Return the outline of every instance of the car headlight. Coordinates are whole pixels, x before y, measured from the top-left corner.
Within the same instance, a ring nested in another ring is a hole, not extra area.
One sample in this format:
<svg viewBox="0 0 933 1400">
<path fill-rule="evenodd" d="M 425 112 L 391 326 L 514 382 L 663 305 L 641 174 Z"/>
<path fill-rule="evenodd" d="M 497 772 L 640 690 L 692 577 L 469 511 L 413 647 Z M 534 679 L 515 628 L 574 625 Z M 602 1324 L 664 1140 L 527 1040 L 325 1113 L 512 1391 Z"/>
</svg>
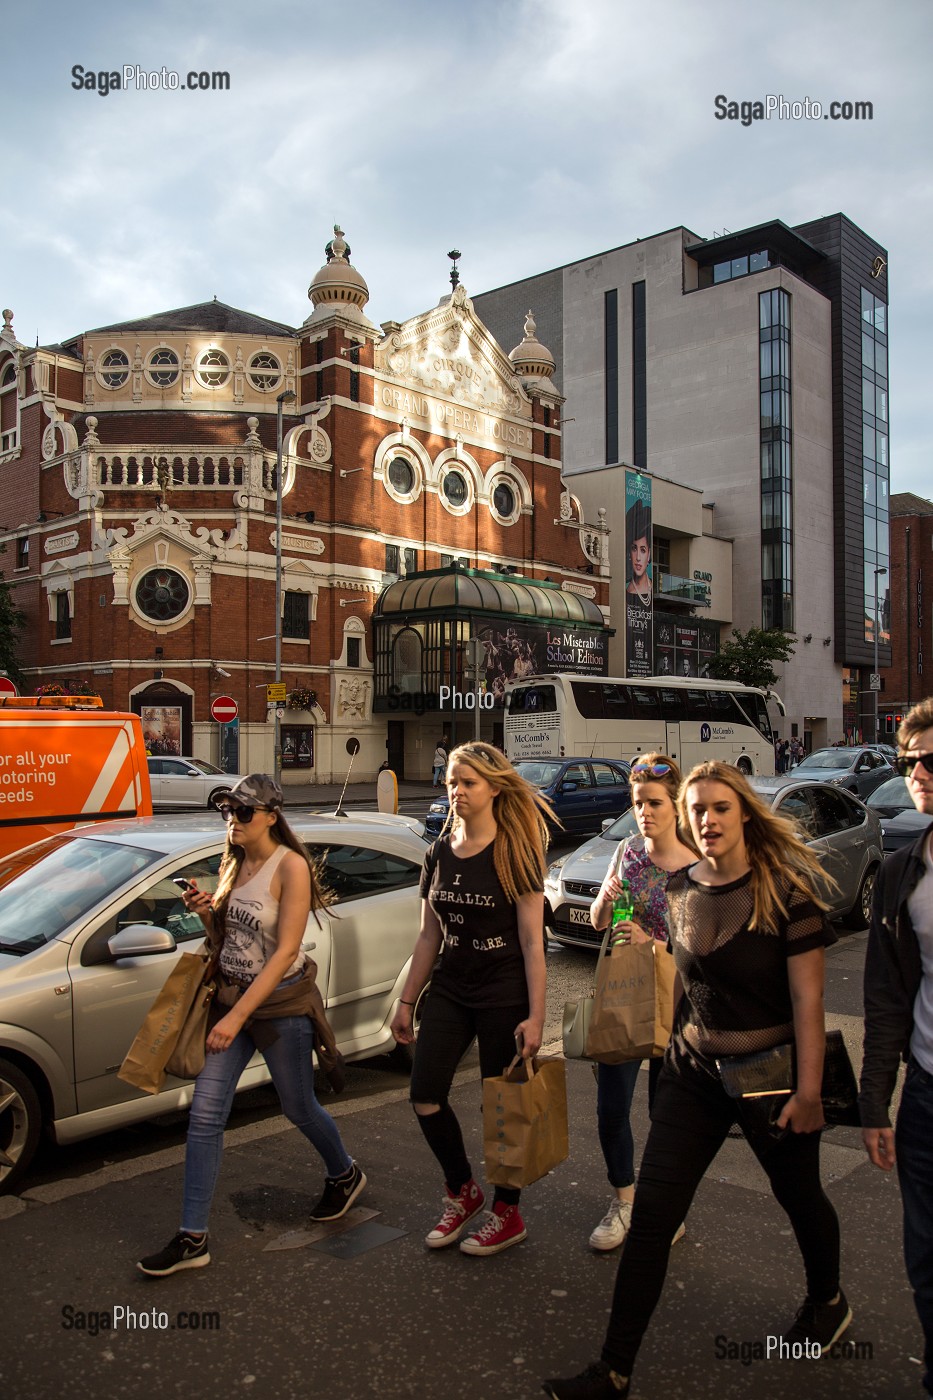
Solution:
<svg viewBox="0 0 933 1400">
<path fill-rule="evenodd" d="M 556 885 L 560 882 L 562 869 L 568 857 L 564 856 L 553 863 L 549 866 L 545 877 L 546 881 Z"/>
<path fill-rule="evenodd" d="M 448 809 L 446 805 L 435 802 L 429 808 L 429 813 L 434 813 L 439 814 L 446 813 Z"/>
</svg>

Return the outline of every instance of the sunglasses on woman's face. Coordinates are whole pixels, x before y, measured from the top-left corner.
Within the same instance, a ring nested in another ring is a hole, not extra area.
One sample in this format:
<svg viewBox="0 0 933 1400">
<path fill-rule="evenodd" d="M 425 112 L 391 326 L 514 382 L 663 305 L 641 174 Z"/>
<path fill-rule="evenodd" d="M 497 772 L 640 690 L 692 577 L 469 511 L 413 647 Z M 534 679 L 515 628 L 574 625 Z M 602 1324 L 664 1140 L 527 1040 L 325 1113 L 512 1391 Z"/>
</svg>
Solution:
<svg viewBox="0 0 933 1400">
<path fill-rule="evenodd" d="M 267 809 L 261 808 L 255 808 L 237 804 L 223 803 L 218 806 L 218 810 L 225 821 L 230 820 L 231 816 L 242 825 L 247 825 L 252 821 L 255 811 Z"/>
<path fill-rule="evenodd" d="M 895 759 L 894 764 L 896 770 L 902 777 L 907 778 L 911 776 L 916 765 L 920 764 L 927 773 L 933 774 L 933 753 L 927 753 L 922 755 L 914 754 L 902 754 Z"/>
<path fill-rule="evenodd" d="M 671 768 L 669 764 L 663 763 L 650 764 L 638 762 L 633 762 L 630 769 L 630 774 L 632 778 L 649 776 L 655 778 L 661 778 L 670 774 Z"/>
</svg>

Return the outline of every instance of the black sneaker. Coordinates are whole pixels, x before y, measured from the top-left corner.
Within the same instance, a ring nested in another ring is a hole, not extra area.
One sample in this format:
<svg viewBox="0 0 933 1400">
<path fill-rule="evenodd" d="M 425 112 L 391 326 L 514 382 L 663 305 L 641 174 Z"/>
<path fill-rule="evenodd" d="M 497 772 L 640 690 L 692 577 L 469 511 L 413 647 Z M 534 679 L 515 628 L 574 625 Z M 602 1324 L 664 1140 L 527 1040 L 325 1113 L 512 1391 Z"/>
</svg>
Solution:
<svg viewBox="0 0 933 1400">
<path fill-rule="evenodd" d="M 554 1400 L 625 1400 L 629 1393 L 630 1379 L 622 1380 L 605 1362 L 599 1361 L 588 1366 L 581 1374 L 574 1378 L 545 1380 L 542 1384 L 543 1391 Z"/>
<path fill-rule="evenodd" d="M 792 1347 L 796 1345 L 802 1349 L 798 1355 L 805 1359 L 817 1359 L 828 1351 L 849 1326 L 853 1315 L 844 1294 L 840 1289 L 837 1300 L 831 1303 L 815 1304 L 808 1295 L 799 1309 L 794 1322 L 782 1338 L 782 1343 Z"/>
<path fill-rule="evenodd" d="M 312 1222 L 327 1222 L 339 1219 L 348 1211 L 367 1184 L 367 1178 L 355 1161 L 352 1166 L 343 1176 L 336 1178 L 325 1177 L 325 1185 L 323 1193 L 319 1201 L 312 1211 L 310 1217 Z"/>
<path fill-rule="evenodd" d="M 180 1230 L 164 1249 L 137 1262 L 137 1268 L 146 1275 L 160 1277 L 172 1274 L 177 1271 L 204 1267 L 211 1262 L 207 1233 L 200 1237 Z"/>
</svg>

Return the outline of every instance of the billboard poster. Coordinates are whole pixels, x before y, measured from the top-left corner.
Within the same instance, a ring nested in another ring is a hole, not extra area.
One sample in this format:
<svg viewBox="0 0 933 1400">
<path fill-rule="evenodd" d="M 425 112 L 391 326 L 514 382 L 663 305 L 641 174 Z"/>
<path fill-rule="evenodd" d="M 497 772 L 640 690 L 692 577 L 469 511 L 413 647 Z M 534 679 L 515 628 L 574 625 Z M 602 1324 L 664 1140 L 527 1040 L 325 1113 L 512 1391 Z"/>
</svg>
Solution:
<svg viewBox="0 0 933 1400">
<path fill-rule="evenodd" d="M 651 557 L 652 535 L 652 487 L 651 478 L 626 469 L 625 480 L 626 615 L 625 620 L 626 650 L 626 675 L 631 676 L 650 676 L 654 670 L 652 624 L 653 620 L 653 590 Z"/>
<path fill-rule="evenodd" d="M 310 726 L 282 725 L 282 768 L 310 768 L 314 766 L 313 744 L 315 731 Z"/>
<path fill-rule="evenodd" d="M 484 649 L 479 678 L 482 689 L 493 694 L 496 703 L 501 703 L 507 682 L 520 680 L 531 675 L 562 671 L 604 676 L 608 671 L 608 658 L 605 632 L 590 631 L 559 622 L 490 624 L 486 618 L 473 618 L 473 635 L 479 637 Z"/>
<path fill-rule="evenodd" d="M 140 712 L 140 717 L 146 752 L 151 755 L 181 755 L 181 735 L 182 713 L 180 706 L 153 705 L 142 705 Z"/>
</svg>

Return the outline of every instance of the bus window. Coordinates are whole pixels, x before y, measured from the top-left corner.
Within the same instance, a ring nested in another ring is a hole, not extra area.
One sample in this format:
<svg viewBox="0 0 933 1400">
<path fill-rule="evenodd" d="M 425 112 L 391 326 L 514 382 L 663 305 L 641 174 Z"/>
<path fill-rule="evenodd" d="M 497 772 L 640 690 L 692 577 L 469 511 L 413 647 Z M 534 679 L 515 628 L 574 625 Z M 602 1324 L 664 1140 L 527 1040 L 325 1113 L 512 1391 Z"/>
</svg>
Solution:
<svg viewBox="0 0 933 1400">
<path fill-rule="evenodd" d="M 650 687 L 633 685 L 628 688 L 632 699 L 633 719 L 638 720 L 655 720 L 664 718 L 659 702 L 657 690 Z"/>
<path fill-rule="evenodd" d="M 629 687 L 624 685 L 606 684 L 604 688 L 604 697 L 603 701 L 605 718 L 616 720 L 628 720 L 633 718 L 632 704 Z"/>
<path fill-rule="evenodd" d="M 675 723 L 685 718 L 685 694 L 682 690 L 669 688 L 659 688 L 657 694 L 660 702 L 662 718 L 668 723 Z"/>
<path fill-rule="evenodd" d="M 571 690 L 574 701 L 581 716 L 586 719 L 601 719 L 605 717 L 604 704 L 605 683 L 599 682 L 589 682 L 573 680 L 571 684 Z"/>
<path fill-rule="evenodd" d="M 557 710 L 556 689 L 554 685 L 537 685 L 517 688 L 512 691 L 509 708 L 513 712 L 524 713 L 553 712 Z"/>
</svg>

